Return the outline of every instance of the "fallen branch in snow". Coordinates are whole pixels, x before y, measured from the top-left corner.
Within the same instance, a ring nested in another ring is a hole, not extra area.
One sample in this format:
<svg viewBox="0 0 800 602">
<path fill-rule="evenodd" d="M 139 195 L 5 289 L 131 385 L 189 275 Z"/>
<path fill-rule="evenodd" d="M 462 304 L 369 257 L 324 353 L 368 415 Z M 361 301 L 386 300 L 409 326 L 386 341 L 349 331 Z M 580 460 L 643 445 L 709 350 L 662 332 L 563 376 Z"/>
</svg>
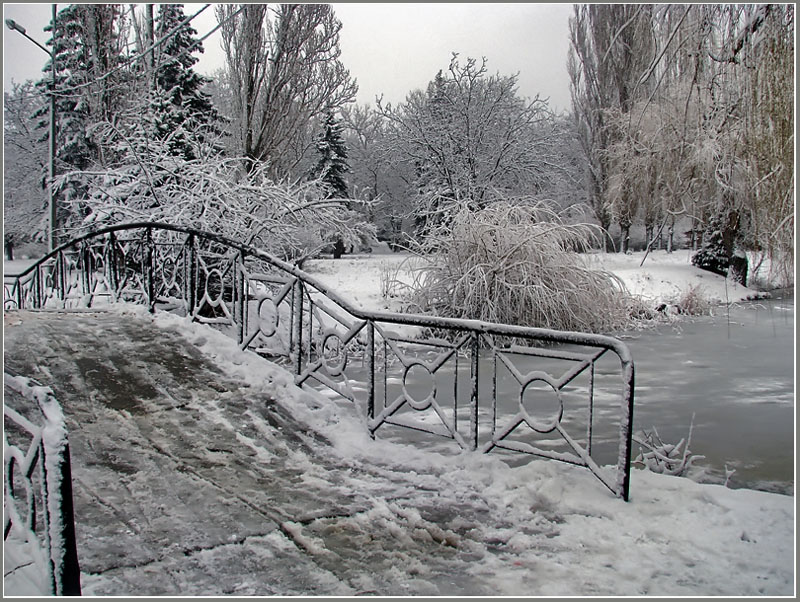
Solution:
<svg viewBox="0 0 800 602">
<path fill-rule="evenodd" d="M 677 476 L 687 476 L 694 462 L 705 458 L 705 456 L 693 454 L 690 449 L 694 418 L 693 414 L 687 439 L 682 439 L 676 444 L 667 444 L 662 439 L 654 426 L 651 432 L 643 431 L 632 438 L 640 447 L 640 454 L 634 459 L 633 463 L 648 469 L 656 473 Z"/>
</svg>

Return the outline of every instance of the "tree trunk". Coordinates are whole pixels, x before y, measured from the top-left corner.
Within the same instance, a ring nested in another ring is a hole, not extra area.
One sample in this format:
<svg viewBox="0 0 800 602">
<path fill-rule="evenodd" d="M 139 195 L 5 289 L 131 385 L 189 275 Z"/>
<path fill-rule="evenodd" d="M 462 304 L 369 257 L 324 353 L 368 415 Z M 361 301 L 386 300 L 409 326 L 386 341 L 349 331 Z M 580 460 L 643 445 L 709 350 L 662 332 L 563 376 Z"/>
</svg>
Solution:
<svg viewBox="0 0 800 602">
<path fill-rule="evenodd" d="M 154 4 L 145 4 L 145 39 L 144 46 L 147 48 L 153 45 L 155 40 L 154 31 Z M 150 88 L 154 90 L 156 81 L 155 70 L 155 49 L 151 48 L 147 53 L 146 58 L 146 62 Z"/>
<path fill-rule="evenodd" d="M 621 231 L 620 252 L 624 254 L 628 252 L 629 248 L 630 238 L 630 225 L 621 225 Z"/>
</svg>

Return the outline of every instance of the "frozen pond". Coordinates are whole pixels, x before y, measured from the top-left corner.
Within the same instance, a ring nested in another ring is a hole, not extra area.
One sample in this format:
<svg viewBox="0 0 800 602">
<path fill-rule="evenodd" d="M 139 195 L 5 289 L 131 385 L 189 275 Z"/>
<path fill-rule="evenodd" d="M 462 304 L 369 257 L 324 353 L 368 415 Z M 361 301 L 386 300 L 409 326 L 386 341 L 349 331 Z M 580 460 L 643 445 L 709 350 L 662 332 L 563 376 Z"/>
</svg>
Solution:
<svg viewBox="0 0 800 602">
<path fill-rule="evenodd" d="M 714 316 L 681 320 L 678 324 L 660 326 L 657 331 L 624 335 L 636 363 L 635 430 L 656 428 L 664 441 L 675 443 L 687 435 L 694 414 L 691 451 L 706 456 L 698 465 L 709 469 L 706 481 L 724 481 L 725 466 L 735 469 L 729 485 L 789 493 L 794 491 L 794 298 L 777 294 L 772 299 L 735 306 L 716 308 Z"/>
</svg>

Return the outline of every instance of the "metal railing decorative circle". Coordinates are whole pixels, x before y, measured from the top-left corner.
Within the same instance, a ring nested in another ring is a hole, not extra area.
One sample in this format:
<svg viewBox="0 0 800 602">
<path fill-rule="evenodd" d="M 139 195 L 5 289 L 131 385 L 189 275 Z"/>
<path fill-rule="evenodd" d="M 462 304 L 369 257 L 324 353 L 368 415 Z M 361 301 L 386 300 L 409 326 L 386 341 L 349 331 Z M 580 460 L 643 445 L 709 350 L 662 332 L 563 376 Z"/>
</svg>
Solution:
<svg viewBox="0 0 800 602">
<path fill-rule="evenodd" d="M 151 311 L 169 310 L 214 327 L 236 339 L 241 348 L 290 365 L 297 384 L 324 387 L 364 408 L 369 432 L 398 427 L 453 440 L 463 449 L 506 454 L 519 453 L 562 461 L 589 469 L 615 495 L 628 500 L 634 390 L 634 364 L 628 349 L 619 339 L 606 336 L 419 315 L 365 311 L 348 302 L 311 275 L 263 251 L 213 233 L 161 223 L 132 223 L 108 227 L 82 236 L 64 244 L 20 274 L 4 277 L 4 309 L 88 308 L 118 302 L 146 304 Z M 416 331 L 414 336 L 397 332 Z"/>
</svg>

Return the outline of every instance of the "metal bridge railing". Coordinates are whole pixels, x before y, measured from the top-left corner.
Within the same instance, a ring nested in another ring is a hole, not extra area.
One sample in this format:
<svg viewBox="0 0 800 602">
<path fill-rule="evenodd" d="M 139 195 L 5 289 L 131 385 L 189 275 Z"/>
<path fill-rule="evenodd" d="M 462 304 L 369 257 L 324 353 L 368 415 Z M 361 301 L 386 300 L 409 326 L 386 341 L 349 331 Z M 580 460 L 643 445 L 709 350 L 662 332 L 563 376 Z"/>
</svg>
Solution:
<svg viewBox="0 0 800 602">
<path fill-rule="evenodd" d="M 18 393 L 26 402 L 13 409 L 4 395 L 4 543 L 11 539 L 29 550 L 37 549 L 46 566 L 16 567 L 5 563 L 6 572 L 44 569 L 50 593 L 54 595 L 81 595 L 81 590 L 74 521 L 69 447 L 64 417 L 60 407 L 49 388 L 33 385 L 28 379 L 4 373 L 4 389 Z"/>
<path fill-rule="evenodd" d="M 109 227 L 80 237 L 58 248 L 19 275 L 5 277 L 4 307 L 25 309 L 94 307 L 111 302 L 132 302 L 177 312 L 226 332 L 244 348 L 289 365 L 298 383 L 323 387 L 363 407 L 370 432 L 398 427 L 450 439 L 464 449 L 507 454 L 529 454 L 584 466 L 616 495 L 628 500 L 635 368 L 627 347 L 617 339 L 605 336 L 417 315 L 362 311 L 307 273 L 260 250 L 209 232 L 157 223 L 136 223 Z"/>
</svg>

